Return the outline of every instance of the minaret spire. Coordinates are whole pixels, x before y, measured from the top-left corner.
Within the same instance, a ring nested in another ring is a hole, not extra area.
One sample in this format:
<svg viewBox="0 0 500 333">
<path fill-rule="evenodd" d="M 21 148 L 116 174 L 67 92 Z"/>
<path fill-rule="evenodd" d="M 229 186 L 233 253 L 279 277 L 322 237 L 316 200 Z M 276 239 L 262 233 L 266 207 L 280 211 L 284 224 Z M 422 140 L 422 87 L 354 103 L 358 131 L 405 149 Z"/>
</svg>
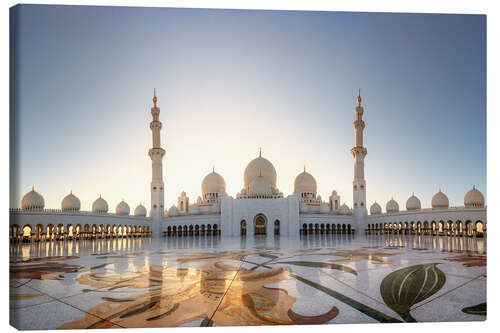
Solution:
<svg viewBox="0 0 500 333">
<path fill-rule="evenodd" d="M 153 145 L 151 149 L 149 149 L 149 155 L 152 161 L 151 201 L 151 207 L 152 229 L 154 237 L 159 237 L 161 232 L 161 221 L 163 220 L 164 212 L 164 185 L 162 171 L 162 160 L 165 154 L 165 150 L 161 146 L 161 140 L 160 133 L 162 128 L 162 124 L 159 119 L 160 109 L 157 105 L 158 99 L 156 95 L 156 88 L 154 88 L 153 105 L 151 112 L 153 119 L 150 124 L 150 128 L 152 132 L 152 141 Z"/>
<path fill-rule="evenodd" d="M 363 119 L 364 108 L 361 105 L 362 100 L 360 91 L 360 87 L 358 90 L 358 95 L 356 99 L 357 105 L 355 108 L 355 120 L 353 124 L 355 132 L 355 144 L 351 151 L 351 153 L 354 159 L 354 169 L 353 192 L 353 207 L 354 215 L 357 220 L 361 220 L 365 218 L 367 214 L 366 207 L 366 183 L 364 175 L 364 159 L 367 153 L 367 149 L 363 146 L 363 133 L 365 126 Z"/>
</svg>

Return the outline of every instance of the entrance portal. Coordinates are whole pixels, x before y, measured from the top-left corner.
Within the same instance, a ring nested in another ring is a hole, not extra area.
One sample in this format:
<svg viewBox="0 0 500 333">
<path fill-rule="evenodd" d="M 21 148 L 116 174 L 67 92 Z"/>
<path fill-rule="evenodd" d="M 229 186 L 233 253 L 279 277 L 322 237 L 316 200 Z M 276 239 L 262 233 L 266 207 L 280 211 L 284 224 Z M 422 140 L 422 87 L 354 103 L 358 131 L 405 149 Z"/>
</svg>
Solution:
<svg viewBox="0 0 500 333">
<path fill-rule="evenodd" d="M 266 218 L 263 216 L 262 215 L 258 215 L 255 219 L 255 230 L 254 234 L 257 235 L 266 235 Z"/>
</svg>

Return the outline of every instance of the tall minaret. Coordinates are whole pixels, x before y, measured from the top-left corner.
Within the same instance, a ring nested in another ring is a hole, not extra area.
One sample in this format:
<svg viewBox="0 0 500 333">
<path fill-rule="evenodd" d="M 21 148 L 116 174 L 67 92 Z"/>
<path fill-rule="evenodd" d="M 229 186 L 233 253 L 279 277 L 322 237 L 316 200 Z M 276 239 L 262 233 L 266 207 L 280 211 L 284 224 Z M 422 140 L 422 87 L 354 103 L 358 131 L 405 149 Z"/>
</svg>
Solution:
<svg viewBox="0 0 500 333">
<path fill-rule="evenodd" d="M 159 120 L 160 109 L 157 105 L 156 89 L 154 89 L 153 106 L 151 109 L 151 113 L 153 117 L 153 121 L 149 124 L 152 131 L 153 147 L 149 151 L 149 155 L 152 161 L 151 201 L 151 209 L 152 227 L 153 237 L 159 237 L 161 233 L 161 221 L 163 220 L 164 212 L 164 185 L 162 173 L 162 160 L 165 154 L 165 150 L 161 148 L 160 135 L 162 124 Z"/>
<path fill-rule="evenodd" d="M 355 109 L 356 118 L 353 124 L 355 132 L 355 145 L 351 150 L 354 160 L 354 169 L 353 192 L 353 205 L 354 217 L 358 219 L 362 219 L 367 216 L 366 201 L 366 183 L 364 173 L 364 159 L 367 153 L 367 149 L 363 145 L 363 131 L 365 127 L 365 124 L 362 118 L 364 110 L 361 104 L 360 88 L 359 90 L 357 100 L 358 105 Z"/>
</svg>

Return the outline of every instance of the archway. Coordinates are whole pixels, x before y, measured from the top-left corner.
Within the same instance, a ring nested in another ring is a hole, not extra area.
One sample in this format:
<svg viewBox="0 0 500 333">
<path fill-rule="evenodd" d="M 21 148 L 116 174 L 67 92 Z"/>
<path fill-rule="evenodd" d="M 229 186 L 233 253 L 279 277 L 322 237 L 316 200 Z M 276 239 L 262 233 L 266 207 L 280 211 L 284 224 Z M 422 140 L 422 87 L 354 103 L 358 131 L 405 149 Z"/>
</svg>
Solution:
<svg viewBox="0 0 500 333">
<path fill-rule="evenodd" d="M 257 235 L 266 235 L 266 229 L 267 221 L 265 216 L 260 214 L 256 216 L 254 222 L 254 234 Z"/>
<path fill-rule="evenodd" d="M 246 235 L 246 231 L 247 223 L 245 220 L 242 220 L 240 223 L 240 234 L 241 236 L 245 236 Z"/>
<path fill-rule="evenodd" d="M 280 235 L 280 222 L 279 220 L 275 220 L 274 225 L 274 234 L 276 235 Z"/>
<path fill-rule="evenodd" d="M 476 237 L 478 237 L 480 238 L 484 236 L 484 231 L 485 233 L 484 226 L 484 225 L 482 221 L 476 221 L 475 225 Z"/>
<path fill-rule="evenodd" d="M 22 230 L 22 240 L 28 242 L 26 241 L 31 241 L 32 228 L 31 225 L 25 225 Z"/>
</svg>

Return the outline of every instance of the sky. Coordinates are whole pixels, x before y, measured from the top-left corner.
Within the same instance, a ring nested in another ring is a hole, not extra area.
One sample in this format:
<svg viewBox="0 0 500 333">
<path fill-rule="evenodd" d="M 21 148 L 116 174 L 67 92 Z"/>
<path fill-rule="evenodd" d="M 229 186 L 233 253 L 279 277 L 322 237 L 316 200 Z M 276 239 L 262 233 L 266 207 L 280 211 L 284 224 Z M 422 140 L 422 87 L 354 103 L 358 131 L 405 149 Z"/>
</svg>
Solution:
<svg viewBox="0 0 500 333">
<path fill-rule="evenodd" d="M 358 87 L 363 99 L 365 128 L 364 143 L 368 151 L 365 161 L 368 206 L 376 200 L 383 206 L 393 197 L 403 210 L 407 198 L 414 192 L 426 209 L 440 187 L 449 198 L 451 206 L 461 206 L 466 192 L 474 185 L 486 195 L 486 15 L 457 15 L 195 9 L 22 5 L 11 9 L 11 171 L 10 207 L 19 207 L 22 196 L 34 186 L 45 198 L 46 208 L 60 208 L 61 200 L 71 191 L 80 198 L 83 210 L 90 210 L 93 201 L 101 194 L 112 210 L 123 198 L 133 209 L 140 203 L 150 208 L 151 161 L 147 150 L 153 145 L 150 127 L 153 88 L 156 88 L 163 126 L 161 138 L 166 154 L 163 161 L 166 208 L 170 207 L 184 189 L 193 202 L 201 193 L 201 181 L 214 167 L 226 180 L 228 194 L 234 196 L 243 188 L 243 170 L 262 148 L 262 156 L 270 160 L 277 170 L 277 186 L 286 195 L 293 193 L 293 181 L 305 166 L 317 181 L 319 193 L 325 201 L 334 189 L 340 194 L 342 202 L 352 206 L 353 161 L 350 151 L 354 144 L 354 110 Z"/>
</svg>

